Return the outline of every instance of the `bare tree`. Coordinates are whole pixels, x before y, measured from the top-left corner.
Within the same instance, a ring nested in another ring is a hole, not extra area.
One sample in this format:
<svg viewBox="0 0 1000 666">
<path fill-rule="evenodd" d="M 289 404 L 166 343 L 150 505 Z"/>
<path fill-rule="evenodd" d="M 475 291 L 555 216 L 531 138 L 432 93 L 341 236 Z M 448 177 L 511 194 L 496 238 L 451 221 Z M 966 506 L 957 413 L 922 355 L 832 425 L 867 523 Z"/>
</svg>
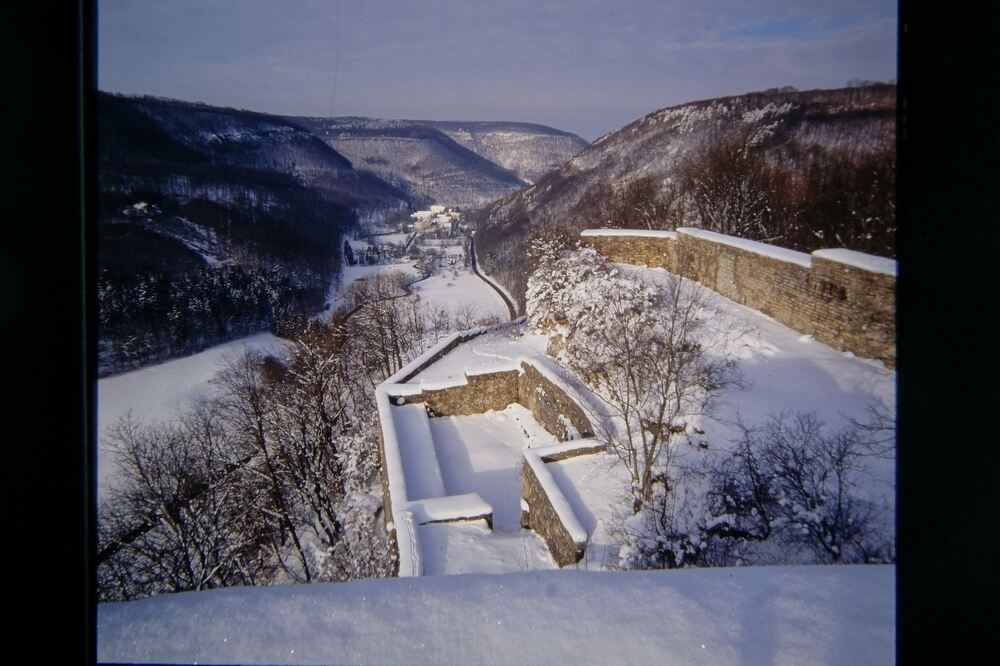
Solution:
<svg viewBox="0 0 1000 666">
<path fill-rule="evenodd" d="M 736 131 L 724 133 L 712 138 L 705 146 L 691 155 L 678 166 L 679 186 L 690 197 L 701 226 L 706 229 L 729 235 L 770 242 L 781 239 L 784 226 L 789 223 L 787 210 L 783 203 L 785 193 L 788 188 L 788 173 L 768 161 L 760 147 L 764 137 L 758 128 L 748 127 Z"/>
<path fill-rule="evenodd" d="M 570 368 L 594 390 L 604 407 L 598 420 L 600 437 L 625 466 L 632 480 L 633 511 L 637 512 L 651 499 L 655 482 L 669 483 L 674 444 L 688 432 L 691 418 L 705 414 L 716 396 L 738 379 L 734 361 L 706 347 L 702 329 L 704 300 L 700 286 L 671 274 L 657 282 L 646 283 L 637 278 L 625 278 L 589 248 L 551 262 L 546 269 L 535 273 L 529 286 L 529 321 L 537 327 L 547 318 L 572 322 L 563 357 Z"/>
<path fill-rule="evenodd" d="M 788 549 L 805 549 L 820 563 L 865 563 L 894 561 L 894 549 L 889 524 L 881 520 L 888 509 L 872 498 L 864 496 L 859 484 L 867 473 L 865 461 L 870 455 L 863 430 L 849 428 L 833 433 L 826 432 L 823 424 L 810 414 L 796 413 L 770 416 L 759 428 L 742 427 L 742 440 L 737 448 L 715 473 L 714 490 L 710 493 L 713 536 L 760 541 L 774 537 Z"/>
<path fill-rule="evenodd" d="M 122 481 L 102 505 L 99 516 L 99 544 L 103 558 L 97 571 L 99 595 L 103 600 L 122 600 L 163 592 L 265 583 L 273 579 L 273 564 L 262 545 L 268 541 L 270 526 L 253 519 L 252 508 L 258 504 L 255 487 L 239 483 L 233 472 L 238 465 L 227 450 L 225 438 L 211 404 L 202 404 L 190 409 L 176 425 L 143 426 L 128 418 L 119 422 L 111 433 Z"/>
</svg>

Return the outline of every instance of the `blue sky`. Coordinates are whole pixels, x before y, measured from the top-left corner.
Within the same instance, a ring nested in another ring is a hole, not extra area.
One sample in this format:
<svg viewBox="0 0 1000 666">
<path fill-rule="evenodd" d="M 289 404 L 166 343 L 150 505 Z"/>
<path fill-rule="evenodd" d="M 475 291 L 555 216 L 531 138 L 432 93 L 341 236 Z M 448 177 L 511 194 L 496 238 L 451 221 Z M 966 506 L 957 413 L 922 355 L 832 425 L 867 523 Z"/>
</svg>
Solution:
<svg viewBox="0 0 1000 666">
<path fill-rule="evenodd" d="M 852 79 L 886 80 L 896 77 L 897 3 L 883 0 L 802 1 L 591 1 L 299 0 L 101 0 L 98 5 L 98 87 L 106 91 L 157 95 L 279 114 L 454 120 L 510 120 L 536 122 L 571 131 L 591 140 L 656 109 L 690 101 L 789 85 L 802 89 L 840 87 Z"/>
</svg>

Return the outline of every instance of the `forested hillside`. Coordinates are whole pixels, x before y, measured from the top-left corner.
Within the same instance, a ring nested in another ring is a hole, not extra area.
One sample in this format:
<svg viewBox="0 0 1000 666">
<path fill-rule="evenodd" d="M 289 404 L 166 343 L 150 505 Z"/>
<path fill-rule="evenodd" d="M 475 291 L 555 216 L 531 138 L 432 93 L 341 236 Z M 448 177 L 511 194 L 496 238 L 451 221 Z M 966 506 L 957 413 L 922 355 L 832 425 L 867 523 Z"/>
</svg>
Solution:
<svg viewBox="0 0 1000 666">
<path fill-rule="evenodd" d="M 507 196 L 476 212 L 478 254 L 483 268 L 498 279 L 523 302 L 527 277 L 526 242 L 531 234 L 551 235 L 573 242 L 579 230 L 590 227 L 671 229 L 681 226 L 694 226 L 804 251 L 838 246 L 887 257 L 895 257 L 895 85 L 877 84 L 833 90 L 797 91 L 787 88 L 692 103 L 659 110 L 602 137 L 563 166 L 527 188 Z"/>
<path fill-rule="evenodd" d="M 101 372 L 113 372 L 201 348 L 210 343 L 277 326 L 283 317 L 320 308 L 327 285 L 339 268 L 343 231 L 355 224 L 358 216 L 392 211 L 409 204 L 405 194 L 370 174 L 356 171 L 348 160 L 305 130 L 279 118 L 256 113 L 146 97 L 126 97 L 100 93 L 98 99 L 98 239 Z"/>
</svg>

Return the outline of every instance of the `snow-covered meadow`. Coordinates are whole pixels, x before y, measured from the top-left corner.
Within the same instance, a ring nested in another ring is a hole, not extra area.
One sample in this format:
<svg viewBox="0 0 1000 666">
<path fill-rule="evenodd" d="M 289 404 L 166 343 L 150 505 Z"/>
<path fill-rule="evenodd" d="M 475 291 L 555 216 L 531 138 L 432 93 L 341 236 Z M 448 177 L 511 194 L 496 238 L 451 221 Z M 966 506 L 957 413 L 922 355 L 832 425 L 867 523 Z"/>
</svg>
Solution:
<svg viewBox="0 0 1000 666">
<path fill-rule="evenodd" d="M 426 279 L 412 285 L 413 291 L 425 302 L 434 308 L 444 308 L 452 315 L 467 315 L 471 320 L 495 316 L 504 321 L 508 318 L 508 310 L 502 299 L 482 280 L 473 274 L 467 266 L 458 265 L 454 268 L 446 268 Z"/>
</svg>

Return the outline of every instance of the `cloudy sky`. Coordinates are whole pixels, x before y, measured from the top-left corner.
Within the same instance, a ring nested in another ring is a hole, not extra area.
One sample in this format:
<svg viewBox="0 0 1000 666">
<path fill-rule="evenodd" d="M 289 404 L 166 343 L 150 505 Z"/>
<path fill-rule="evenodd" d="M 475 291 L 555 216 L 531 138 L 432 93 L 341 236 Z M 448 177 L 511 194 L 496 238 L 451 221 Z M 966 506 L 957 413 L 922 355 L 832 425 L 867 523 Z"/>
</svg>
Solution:
<svg viewBox="0 0 1000 666">
<path fill-rule="evenodd" d="M 98 87 L 104 91 L 157 95 L 279 114 L 454 120 L 511 120 L 536 122 L 575 132 L 590 141 L 655 109 L 690 101 L 789 85 L 802 89 L 840 87 L 852 79 L 896 79 L 897 19 L 895 0 L 578 0 L 318 0 L 100 0 L 98 7 Z"/>
</svg>

